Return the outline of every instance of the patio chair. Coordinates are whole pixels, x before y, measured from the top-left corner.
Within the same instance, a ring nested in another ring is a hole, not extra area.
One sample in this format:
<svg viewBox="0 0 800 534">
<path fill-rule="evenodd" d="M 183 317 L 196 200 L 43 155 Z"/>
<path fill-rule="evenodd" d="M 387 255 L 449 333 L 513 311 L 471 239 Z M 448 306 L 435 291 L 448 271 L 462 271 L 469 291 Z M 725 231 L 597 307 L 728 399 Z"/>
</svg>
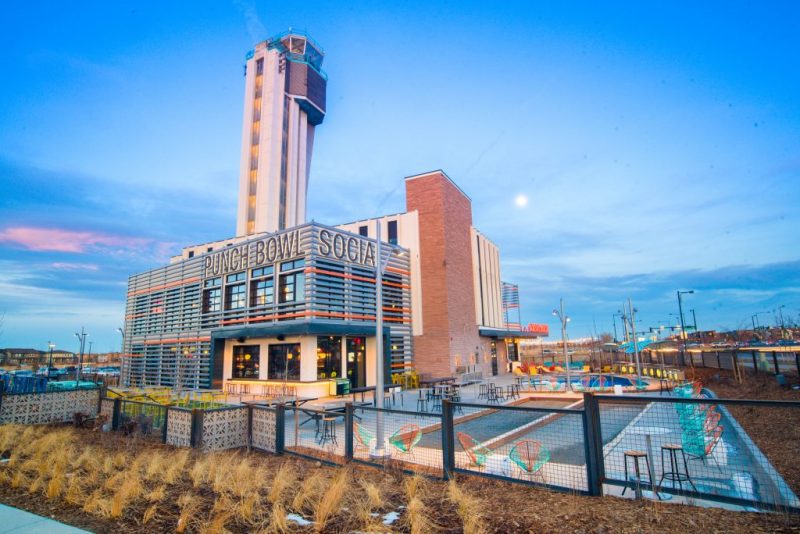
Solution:
<svg viewBox="0 0 800 534">
<path fill-rule="evenodd" d="M 421 428 L 418 425 L 409 423 L 400 427 L 396 432 L 389 437 L 389 443 L 402 454 L 409 454 L 413 457 L 413 449 L 420 440 L 422 436 Z"/>
<path fill-rule="evenodd" d="M 464 451 L 469 458 L 471 463 L 468 467 L 474 467 L 480 469 L 484 468 L 491 451 L 480 442 L 476 440 L 467 434 L 462 432 L 457 432 L 457 438 Z"/>
<path fill-rule="evenodd" d="M 370 444 L 375 438 L 374 434 L 369 430 L 356 422 L 353 423 L 354 429 L 354 433 L 353 433 L 356 443 L 356 449 L 361 447 L 366 449 L 367 451 L 371 450 Z"/>
<path fill-rule="evenodd" d="M 509 453 L 509 459 L 520 468 L 520 470 L 532 480 L 533 476 L 538 473 L 542 478 L 543 482 L 547 483 L 542 467 L 550 460 L 550 452 L 540 442 L 533 440 L 521 440 L 515 444 Z"/>
</svg>

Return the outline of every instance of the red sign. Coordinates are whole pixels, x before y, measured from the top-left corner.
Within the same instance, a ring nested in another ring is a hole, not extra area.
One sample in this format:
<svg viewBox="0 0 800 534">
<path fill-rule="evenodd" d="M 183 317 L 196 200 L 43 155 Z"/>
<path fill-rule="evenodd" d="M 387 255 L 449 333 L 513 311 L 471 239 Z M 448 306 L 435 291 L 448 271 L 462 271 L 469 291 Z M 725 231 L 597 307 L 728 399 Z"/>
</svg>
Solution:
<svg viewBox="0 0 800 534">
<path fill-rule="evenodd" d="M 522 331 L 545 335 L 545 336 L 549 335 L 549 328 L 547 324 L 529 323 L 527 326 L 523 327 Z"/>
</svg>

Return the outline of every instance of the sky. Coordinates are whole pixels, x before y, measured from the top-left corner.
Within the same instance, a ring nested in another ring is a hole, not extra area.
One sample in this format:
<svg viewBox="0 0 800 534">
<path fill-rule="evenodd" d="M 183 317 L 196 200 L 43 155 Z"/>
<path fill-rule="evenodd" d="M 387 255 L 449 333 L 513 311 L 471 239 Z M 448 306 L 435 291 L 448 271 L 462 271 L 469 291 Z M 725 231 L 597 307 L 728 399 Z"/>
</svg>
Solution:
<svg viewBox="0 0 800 534">
<path fill-rule="evenodd" d="M 95 352 L 119 350 L 128 276 L 162 265 L 182 247 L 234 235 L 243 106 L 245 54 L 258 42 L 289 27 L 309 31 L 326 51 L 323 67 L 329 77 L 326 121 L 316 130 L 307 216 L 328 225 L 405 210 L 403 177 L 441 168 L 472 198 L 473 224 L 500 247 L 503 280 L 519 284 L 523 322 L 548 323 L 555 339 L 560 327 L 552 311 L 563 297 L 571 338 L 613 331 L 612 316 L 631 297 L 640 329 L 677 323 L 676 290 L 695 290 L 685 297 L 685 310 L 695 309 L 699 329 L 726 329 L 749 326 L 756 312 L 760 324 L 774 324 L 778 307 L 786 318 L 800 318 L 800 4 L 794 2 L 364 2 L 233 2 L 27 2 L 2 6 L 0 26 L 0 346 L 79 348 L 74 333 L 85 327 Z M 529 200 L 523 208 L 514 201 L 521 194 Z"/>
</svg>

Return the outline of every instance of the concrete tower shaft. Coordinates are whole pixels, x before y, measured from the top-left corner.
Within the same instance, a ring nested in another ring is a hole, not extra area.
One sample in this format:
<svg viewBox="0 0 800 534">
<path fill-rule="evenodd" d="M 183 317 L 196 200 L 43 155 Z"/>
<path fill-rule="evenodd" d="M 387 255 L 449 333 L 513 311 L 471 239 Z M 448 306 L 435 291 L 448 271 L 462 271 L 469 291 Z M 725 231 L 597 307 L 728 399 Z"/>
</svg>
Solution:
<svg viewBox="0 0 800 534">
<path fill-rule="evenodd" d="M 247 56 L 245 68 L 245 98 L 240 169 L 240 183 L 237 218 L 237 236 L 277 231 L 306 222 L 306 202 L 315 127 L 324 121 L 327 77 L 321 69 L 324 52 L 308 35 L 289 31 L 258 44 Z"/>
</svg>

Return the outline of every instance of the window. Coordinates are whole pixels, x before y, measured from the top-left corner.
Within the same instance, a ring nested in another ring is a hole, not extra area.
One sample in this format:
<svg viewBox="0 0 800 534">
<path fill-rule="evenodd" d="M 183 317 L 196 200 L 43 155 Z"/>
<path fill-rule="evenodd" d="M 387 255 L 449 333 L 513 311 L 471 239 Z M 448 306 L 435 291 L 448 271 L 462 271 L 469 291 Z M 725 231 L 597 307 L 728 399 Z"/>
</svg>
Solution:
<svg viewBox="0 0 800 534">
<path fill-rule="evenodd" d="M 259 359 L 260 347 L 257 345 L 238 345 L 233 347 L 233 357 L 232 362 L 233 368 L 231 374 L 232 378 L 250 378 L 257 379 L 259 376 Z"/>
<path fill-rule="evenodd" d="M 219 312 L 221 309 L 221 288 L 205 289 L 203 295 L 203 308 L 202 306 L 203 313 Z"/>
<path fill-rule="evenodd" d="M 283 272 L 301 268 L 305 266 L 304 257 L 296 260 L 285 262 L 281 264 L 280 271 Z"/>
<path fill-rule="evenodd" d="M 363 236 L 368 237 L 368 227 L 366 226 L 360 226 L 358 232 L 360 236 Z"/>
<path fill-rule="evenodd" d="M 246 276 L 246 272 L 241 272 L 239 273 L 231 274 L 226 277 L 226 284 L 235 283 L 235 282 L 244 281 Z"/>
<path fill-rule="evenodd" d="M 204 286 L 207 288 L 212 287 L 216 287 L 221 285 L 221 278 L 213 278 L 215 279 L 210 279 L 206 280 Z"/>
<path fill-rule="evenodd" d="M 244 308 L 246 304 L 246 291 L 244 282 L 239 284 L 225 286 L 225 310 L 232 310 Z"/>
<path fill-rule="evenodd" d="M 195 254 L 195 252 L 193 250 L 188 252 L 188 258 L 193 258 Z"/>
<path fill-rule="evenodd" d="M 274 303 L 274 283 L 272 278 L 264 278 L 266 279 L 256 280 L 251 282 L 251 306 L 260 306 Z"/>
<path fill-rule="evenodd" d="M 290 344 L 271 344 L 269 348 L 268 379 L 283 380 L 300 380 L 300 343 L 292 343 Z"/>
<path fill-rule="evenodd" d="M 213 247 L 207 247 L 207 252 L 211 252 L 213 251 Z"/>
<path fill-rule="evenodd" d="M 341 346 L 342 338 L 339 336 L 326 336 L 317 338 L 317 379 L 337 378 L 341 376 L 342 359 Z"/>
<path fill-rule="evenodd" d="M 388 221 L 387 225 L 388 231 L 388 242 L 395 245 L 398 243 L 397 232 L 397 220 Z"/>
<path fill-rule="evenodd" d="M 267 266 L 260 268 L 252 270 L 251 275 L 252 278 L 258 278 L 264 276 L 273 275 L 273 266 Z"/>
<path fill-rule="evenodd" d="M 279 303 L 301 302 L 305 300 L 304 295 L 304 291 L 305 277 L 303 271 L 291 274 L 283 275 L 280 276 L 279 294 Z"/>
<path fill-rule="evenodd" d="M 305 300 L 304 288 L 305 282 L 305 277 L 304 272 L 298 270 L 303 268 L 305 264 L 304 258 L 282 263 L 280 267 L 281 272 L 296 270 L 296 272 L 289 273 L 281 275 L 279 281 L 279 303 L 302 302 Z"/>
</svg>

